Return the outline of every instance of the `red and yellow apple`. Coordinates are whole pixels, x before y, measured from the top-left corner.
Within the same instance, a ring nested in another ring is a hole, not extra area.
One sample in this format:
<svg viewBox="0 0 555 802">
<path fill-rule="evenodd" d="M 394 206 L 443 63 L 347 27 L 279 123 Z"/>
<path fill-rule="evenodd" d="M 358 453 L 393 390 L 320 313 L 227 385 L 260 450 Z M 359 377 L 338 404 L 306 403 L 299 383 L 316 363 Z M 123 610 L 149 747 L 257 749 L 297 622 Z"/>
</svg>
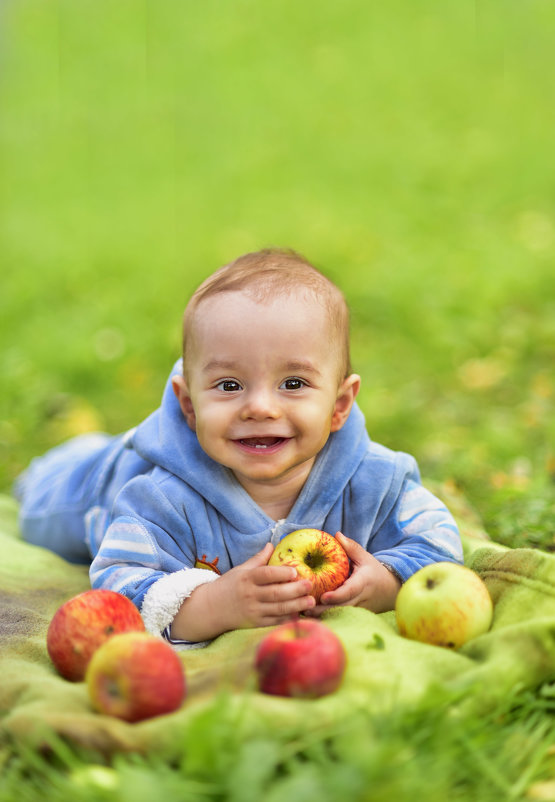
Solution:
<svg viewBox="0 0 555 802">
<path fill-rule="evenodd" d="M 111 590 L 93 589 L 79 594 L 65 602 L 55 613 L 48 628 L 46 641 L 48 653 L 58 672 L 65 678 L 72 681 L 80 681 L 84 678 L 87 666 L 94 652 L 109 638 L 115 634 L 130 631 L 144 631 L 145 627 L 141 616 L 135 605 L 126 597 Z"/>
<path fill-rule="evenodd" d="M 277 545 L 269 560 L 269 565 L 281 565 L 295 567 L 300 578 L 309 580 L 312 584 L 311 593 L 318 604 L 323 593 L 336 589 L 344 582 L 349 573 L 349 560 L 345 551 L 335 537 L 321 530 L 307 528 L 294 531 L 283 538 Z"/>
<path fill-rule="evenodd" d="M 468 567 L 453 562 L 437 562 L 421 568 L 402 585 L 396 600 L 396 619 L 400 634 L 410 639 L 453 649 L 459 648 L 468 641 L 488 631 L 491 625 L 493 614 L 493 604 L 486 585 L 478 575 Z"/>
<path fill-rule="evenodd" d="M 339 687 L 345 670 L 346 658 L 344 647 L 335 633 L 325 625 L 315 620 L 303 619 L 296 619 L 276 627 L 261 640 L 254 659 L 259 688 L 263 693 L 288 697 L 316 698 L 333 692 Z"/>
<path fill-rule="evenodd" d="M 97 712 L 134 722 L 172 712 L 180 707 L 185 697 L 186 687 L 184 667 L 178 655 L 167 642 L 146 632 L 130 632 L 115 635 L 104 643 L 94 654 L 87 669 L 85 680 L 92 705 Z"/>
</svg>

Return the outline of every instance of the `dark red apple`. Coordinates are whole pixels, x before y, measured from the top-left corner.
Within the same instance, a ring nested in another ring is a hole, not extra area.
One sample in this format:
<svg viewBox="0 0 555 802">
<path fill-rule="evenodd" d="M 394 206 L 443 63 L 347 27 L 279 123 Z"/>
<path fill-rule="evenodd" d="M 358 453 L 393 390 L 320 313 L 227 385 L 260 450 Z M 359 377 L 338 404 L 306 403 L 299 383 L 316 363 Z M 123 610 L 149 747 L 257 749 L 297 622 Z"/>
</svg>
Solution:
<svg viewBox="0 0 555 802">
<path fill-rule="evenodd" d="M 255 666 L 260 690 L 267 694 L 290 697 L 316 698 L 333 692 L 339 687 L 345 670 L 346 658 L 344 647 L 335 633 L 321 622 L 311 620 L 297 619 L 278 626 L 262 639 L 258 647 L 255 659 Z"/>
</svg>

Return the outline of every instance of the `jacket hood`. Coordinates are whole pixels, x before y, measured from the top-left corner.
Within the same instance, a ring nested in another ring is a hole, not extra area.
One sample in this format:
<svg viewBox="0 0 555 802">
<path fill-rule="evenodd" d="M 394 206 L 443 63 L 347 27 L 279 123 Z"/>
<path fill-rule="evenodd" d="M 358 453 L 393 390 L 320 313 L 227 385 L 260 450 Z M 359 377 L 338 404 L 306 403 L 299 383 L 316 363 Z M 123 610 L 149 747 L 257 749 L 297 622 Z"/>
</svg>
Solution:
<svg viewBox="0 0 555 802">
<path fill-rule="evenodd" d="M 129 445 L 145 460 L 164 469 L 186 483 L 203 497 L 236 527 L 245 532 L 257 531 L 268 526 L 273 522 L 245 491 L 229 469 L 217 463 L 203 451 L 194 432 L 190 429 L 184 418 L 170 380 L 182 371 L 181 359 L 174 366 L 166 385 L 160 407 L 134 430 Z M 345 488 L 349 480 L 367 452 L 369 441 L 362 412 L 355 403 L 345 424 L 339 431 L 331 433 L 326 444 L 316 459 L 310 474 L 287 519 L 292 522 L 315 521 L 323 520 Z"/>
</svg>

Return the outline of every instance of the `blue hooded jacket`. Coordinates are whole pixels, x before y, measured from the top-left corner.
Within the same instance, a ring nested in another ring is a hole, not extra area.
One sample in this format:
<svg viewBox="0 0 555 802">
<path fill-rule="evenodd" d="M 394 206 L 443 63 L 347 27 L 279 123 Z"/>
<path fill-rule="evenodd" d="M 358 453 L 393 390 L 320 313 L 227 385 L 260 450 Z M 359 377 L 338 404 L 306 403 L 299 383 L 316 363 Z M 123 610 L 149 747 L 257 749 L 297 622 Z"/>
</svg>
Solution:
<svg viewBox="0 0 555 802">
<path fill-rule="evenodd" d="M 334 534 L 338 530 L 362 545 L 404 581 L 423 565 L 442 560 L 462 562 L 462 548 L 455 521 L 442 503 L 421 485 L 416 461 L 406 453 L 395 452 L 369 440 L 363 415 L 356 404 L 342 429 L 331 434 L 286 520 L 274 521 L 255 503 L 227 468 L 213 461 L 202 449 L 194 432 L 187 426 L 172 388 L 170 375 L 160 408 L 127 435 L 112 441 L 103 451 L 102 466 L 95 469 L 94 500 L 86 514 L 87 545 L 93 558 L 90 571 L 92 586 L 113 589 L 128 596 L 140 608 L 148 630 L 159 632 L 167 630 L 184 599 L 201 583 L 217 580 L 217 573 L 198 566 L 214 564 L 221 573 L 247 560 L 270 542 L 275 545 L 283 536 L 299 528 L 318 528 Z M 173 368 L 172 375 L 182 372 L 180 360 Z"/>
</svg>

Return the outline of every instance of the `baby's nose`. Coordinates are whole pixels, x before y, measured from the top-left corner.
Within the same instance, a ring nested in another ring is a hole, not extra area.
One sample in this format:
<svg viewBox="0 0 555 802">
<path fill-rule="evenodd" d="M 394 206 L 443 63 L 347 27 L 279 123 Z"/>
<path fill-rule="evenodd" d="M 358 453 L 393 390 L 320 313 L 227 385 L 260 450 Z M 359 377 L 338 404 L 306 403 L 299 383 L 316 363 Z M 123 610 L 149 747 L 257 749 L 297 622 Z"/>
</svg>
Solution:
<svg viewBox="0 0 555 802">
<path fill-rule="evenodd" d="M 276 418 L 280 415 L 279 403 L 275 396 L 271 391 L 263 389 L 257 389 L 246 394 L 243 410 L 244 417 L 257 419 Z"/>
</svg>

